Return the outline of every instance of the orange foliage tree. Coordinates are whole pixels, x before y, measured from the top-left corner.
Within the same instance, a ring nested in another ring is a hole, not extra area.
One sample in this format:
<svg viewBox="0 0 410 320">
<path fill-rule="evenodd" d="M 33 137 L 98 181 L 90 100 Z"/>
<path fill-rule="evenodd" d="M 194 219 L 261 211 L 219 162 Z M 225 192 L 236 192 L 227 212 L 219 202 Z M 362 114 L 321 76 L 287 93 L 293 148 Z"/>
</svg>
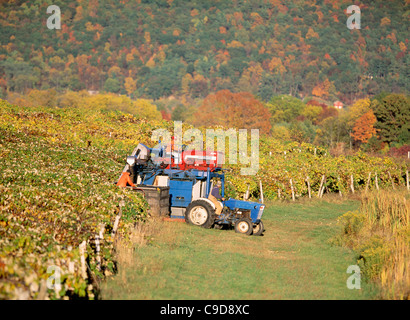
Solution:
<svg viewBox="0 0 410 320">
<path fill-rule="evenodd" d="M 352 131 L 351 136 L 357 141 L 359 141 L 363 143 L 367 143 L 370 138 L 375 135 L 376 135 L 376 128 L 375 130 L 374 125 L 377 121 L 377 120 L 375 116 L 371 110 L 359 117 L 358 119 L 357 119 L 353 128 L 353 133 Z"/>
<path fill-rule="evenodd" d="M 312 95 L 319 97 L 326 98 L 324 99 L 328 98 L 330 92 L 334 87 L 332 82 L 331 82 L 326 78 L 324 81 L 318 84 L 314 87 L 312 91 Z"/>
<path fill-rule="evenodd" d="M 204 100 L 202 104 L 199 108 L 194 117 L 194 124 L 200 126 L 209 126 L 220 125 L 224 127 L 230 127 L 242 129 L 259 129 L 263 133 L 267 133 L 271 130 L 271 125 L 269 120 L 270 116 L 268 109 L 250 93 L 247 92 L 233 93 L 228 90 L 222 90 L 207 96 Z"/>
</svg>

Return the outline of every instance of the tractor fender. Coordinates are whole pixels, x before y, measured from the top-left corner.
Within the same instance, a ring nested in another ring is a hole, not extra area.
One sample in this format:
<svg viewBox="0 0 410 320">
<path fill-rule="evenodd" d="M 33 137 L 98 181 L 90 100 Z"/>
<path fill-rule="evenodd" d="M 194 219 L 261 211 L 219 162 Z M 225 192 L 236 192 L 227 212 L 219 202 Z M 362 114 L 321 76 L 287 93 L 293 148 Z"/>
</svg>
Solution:
<svg viewBox="0 0 410 320">
<path fill-rule="evenodd" d="M 198 198 L 193 201 L 199 200 L 202 200 L 207 202 L 211 205 L 213 209 L 215 209 L 215 205 L 214 204 L 210 199 L 206 198 Z"/>
</svg>

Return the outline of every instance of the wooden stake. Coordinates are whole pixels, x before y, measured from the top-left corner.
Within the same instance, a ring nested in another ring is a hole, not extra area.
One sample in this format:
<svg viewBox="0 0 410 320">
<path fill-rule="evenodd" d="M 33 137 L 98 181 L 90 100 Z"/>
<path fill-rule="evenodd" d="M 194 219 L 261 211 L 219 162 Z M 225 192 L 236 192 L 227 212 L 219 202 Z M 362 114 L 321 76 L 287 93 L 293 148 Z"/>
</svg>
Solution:
<svg viewBox="0 0 410 320">
<path fill-rule="evenodd" d="M 293 184 L 292 179 L 290 179 L 291 190 L 292 194 L 292 200 L 295 201 L 295 196 Z"/>
<path fill-rule="evenodd" d="M 100 240 L 101 242 L 104 238 L 105 223 L 100 226 L 100 229 L 99 234 L 96 234 L 95 237 L 96 252 L 97 268 L 98 271 L 101 271 L 101 261 L 100 250 L 101 252 L 100 244 Z"/>
<path fill-rule="evenodd" d="M 375 174 L 375 181 L 376 189 L 379 190 L 378 180 L 377 171 Z"/>
<path fill-rule="evenodd" d="M 259 181 L 260 185 L 260 189 L 261 203 L 264 203 L 263 191 L 262 184 L 261 180 Z"/>
<path fill-rule="evenodd" d="M 100 239 L 98 234 L 96 234 L 95 237 L 96 255 L 96 266 L 98 271 L 101 271 L 101 265 L 100 248 Z"/>
<path fill-rule="evenodd" d="M 407 190 L 410 191 L 410 186 L 409 173 L 407 169 L 406 174 L 406 180 Z"/>
<path fill-rule="evenodd" d="M 338 189 L 340 197 L 342 197 L 342 193 L 340 187 L 340 178 L 338 175 L 337 179 L 338 183 Z"/>
<path fill-rule="evenodd" d="M 250 195 L 250 189 L 249 191 L 250 187 L 248 183 L 247 188 L 247 190 L 245 194 L 245 200 L 248 200 Z"/>
<path fill-rule="evenodd" d="M 353 194 L 355 193 L 354 186 L 354 182 L 353 173 L 351 176 L 351 185 L 350 183 L 351 190 Z"/>
<path fill-rule="evenodd" d="M 281 199 L 281 189 L 278 189 L 278 198 Z"/>
<path fill-rule="evenodd" d="M 73 260 L 72 262 L 70 258 L 69 257 L 67 263 L 68 267 L 68 271 L 72 274 L 76 273 L 75 272 L 75 263 Z M 71 253 L 72 248 L 70 245 L 68 248 L 69 253 L 70 251 Z"/>
<path fill-rule="evenodd" d="M 321 196 L 322 188 L 324 183 L 325 177 L 325 175 L 322 175 L 321 183 L 319 188 L 318 195 L 319 199 Z"/>
<path fill-rule="evenodd" d="M 323 196 L 323 195 L 325 188 L 326 177 L 324 175 L 323 178 L 324 176 L 323 185 L 320 192 L 320 198 L 324 197 Z"/>
<path fill-rule="evenodd" d="M 369 191 L 368 190 L 368 189 L 370 182 L 371 176 L 371 172 L 369 172 L 368 179 L 366 185 L 365 192 Z"/>
<path fill-rule="evenodd" d="M 310 180 L 309 176 L 306 177 L 306 181 L 308 188 L 308 195 L 311 200 L 311 193 Z"/>
<path fill-rule="evenodd" d="M 86 241 L 84 241 L 80 244 L 79 248 L 80 254 L 81 270 L 81 274 L 84 280 L 85 279 L 87 278 L 86 267 L 85 261 L 85 257 Z"/>
<path fill-rule="evenodd" d="M 114 223 L 113 229 L 111 235 L 112 238 L 114 238 L 116 234 L 119 224 L 122 214 L 122 207 L 125 205 L 124 201 L 121 201 L 119 205 L 119 212 L 116 217 Z"/>
<path fill-rule="evenodd" d="M 43 279 L 40 284 L 40 288 L 39 293 L 36 300 L 45 300 L 47 295 L 47 284 L 45 279 Z"/>
</svg>

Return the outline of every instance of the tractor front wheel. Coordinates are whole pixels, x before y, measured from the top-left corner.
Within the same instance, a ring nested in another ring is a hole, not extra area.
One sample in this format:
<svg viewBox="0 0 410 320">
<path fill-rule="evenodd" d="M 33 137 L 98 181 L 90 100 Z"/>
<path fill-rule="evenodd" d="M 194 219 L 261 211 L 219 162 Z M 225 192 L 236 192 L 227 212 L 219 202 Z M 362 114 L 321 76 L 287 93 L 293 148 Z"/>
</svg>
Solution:
<svg viewBox="0 0 410 320">
<path fill-rule="evenodd" d="M 265 230 L 262 221 L 260 221 L 259 224 L 253 226 L 253 235 L 257 236 L 261 236 Z"/>
<path fill-rule="evenodd" d="M 194 201 L 187 207 L 185 215 L 186 221 L 187 223 L 205 228 L 210 229 L 214 223 L 215 218 L 214 210 L 210 204 L 207 201 L 201 200 Z"/>
<path fill-rule="evenodd" d="M 251 235 L 253 231 L 253 226 L 252 222 L 248 219 L 244 218 L 240 219 L 235 223 L 235 232 L 247 235 Z"/>
</svg>

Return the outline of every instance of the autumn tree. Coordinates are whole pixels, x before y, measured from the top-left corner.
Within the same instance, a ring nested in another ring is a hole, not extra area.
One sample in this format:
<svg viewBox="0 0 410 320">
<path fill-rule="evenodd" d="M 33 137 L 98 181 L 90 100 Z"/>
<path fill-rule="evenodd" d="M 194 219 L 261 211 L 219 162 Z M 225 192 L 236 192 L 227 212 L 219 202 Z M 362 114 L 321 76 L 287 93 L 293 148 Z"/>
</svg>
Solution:
<svg viewBox="0 0 410 320">
<path fill-rule="evenodd" d="M 124 86 L 129 96 L 133 96 L 131 95 L 136 91 L 137 87 L 137 81 L 130 77 L 126 77 L 128 78 L 125 78 Z"/>
<path fill-rule="evenodd" d="M 318 84 L 314 87 L 312 91 L 312 95 L 322 98 L 326 99 L 330 97 L 331 95 L 335 93 L 335 88 L 334 84 L 327 79 L 324 80 L 324 81 Z"/>
<path fill-rule="evenodd" d="M 318 117 L 321 113 L 322 112 L 322 108 L 320 106 L 312 105 L 306 105 L 301 114 L 303 116 L 307 119 L 311 121 L 313 122 L 311 123 L 315 123 L 318 121 Z"/>
<path fill-rule="evenodd" d="M 348 108 L 347 119 L 347 123 L 350 128 L 353 128 L 357 120 L 369 111 L 370 111 L 371 102 L 369 98 L 363 98 L 365 99 L 360 99 L 358 100 L 352 105 Z"/>
<path fill-rule="evenodd" d="M 161 120 L 162 117 L 160 112 L 156 109 L 158 108 L 148 100 L 142 99 L 136 99 L 138 100 L 132 102 L 132 113 L 135 115 L 139 118 L 149 120 Z"/>
<path fill-rule="evenodd" d="M 357 119 L 353 128 L 351 135 L 355 141 L 359 141 L 363 143 L 367 143 L 370 138 L 376 135 L 376 130 L 374 126 L 377 121 L 376 117 L 375 116 L 371 110 L 370 110 L 359 118 L 360 119 Z"/>
<path fill-rule="evenodd" d="M 207 96 L 204 100 L 194 117 L 194 124 L 200 126 L 209 126 L 220 125 L 224 127 L 232 127 L 242 129 L 259 129 L 263 133 L 267 133 L 270 131 L 271 125 L 269 121 L 269 112 L 267 108 L 251 94 L 246 92 L 233 93 L 228 90 L 222 90 Z"/>
</svg>

